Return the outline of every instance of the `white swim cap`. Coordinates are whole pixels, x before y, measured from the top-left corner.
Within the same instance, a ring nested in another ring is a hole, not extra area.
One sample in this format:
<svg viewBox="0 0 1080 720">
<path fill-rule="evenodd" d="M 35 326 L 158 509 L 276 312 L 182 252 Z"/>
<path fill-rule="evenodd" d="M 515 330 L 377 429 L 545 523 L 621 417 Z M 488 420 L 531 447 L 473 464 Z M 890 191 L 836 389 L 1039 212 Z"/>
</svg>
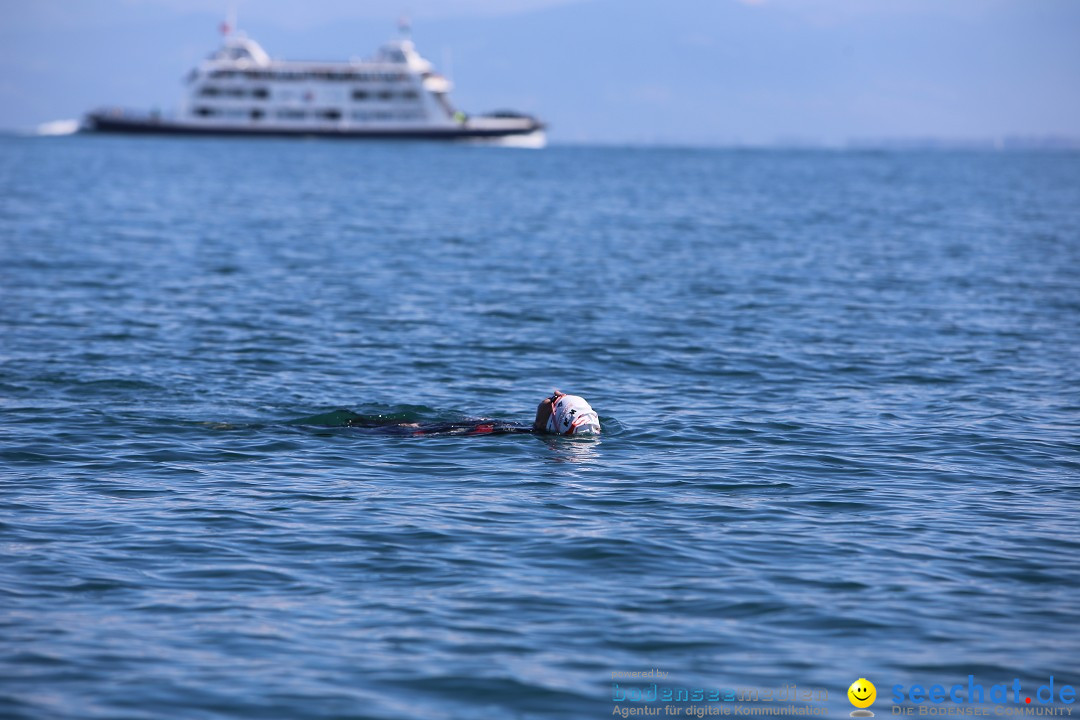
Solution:
<svg viewBox="0 0 1080 720">
<path fill-rule="evenodd" d="M 552 411 L 547 423 L 547 431 L 563 435 L 575 435 L 600 434 L 600 426 L 598 415 L 584 399 L 578 396 L 570 395 L 562 395 L 553 401 Z"/>
</svg>

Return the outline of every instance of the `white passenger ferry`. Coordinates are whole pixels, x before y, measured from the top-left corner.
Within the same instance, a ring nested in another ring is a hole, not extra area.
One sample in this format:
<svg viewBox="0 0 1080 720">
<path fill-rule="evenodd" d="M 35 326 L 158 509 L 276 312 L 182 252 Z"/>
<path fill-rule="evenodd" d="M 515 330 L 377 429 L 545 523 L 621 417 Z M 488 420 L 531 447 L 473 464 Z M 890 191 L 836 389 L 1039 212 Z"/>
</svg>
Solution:
<svg viewBox="0 0 1080 720">
<path fill-rule="evenodd" d="M 133 113 L 120 109 L 102 109 L 87 114 L 82 128 L 94 132 L 202 135 L 310 136 L 345 138 L 493 140 L 528 146 L 544 145 L 544 124 L 529 115 L 506 111 L 472 117 L 453 106 L 449 97 L 452 82 L 434 71 L 432 64 L 418 54 L 410 38 L 408 25 L 403 23 L 401 37 L 383 46 L 373 59 L 344 62 L 313 62 L 272 60 L 258 43 L 225 23 L 222 46 L 187 75 L 187 98 L 175 117 Z"/>
</svg>

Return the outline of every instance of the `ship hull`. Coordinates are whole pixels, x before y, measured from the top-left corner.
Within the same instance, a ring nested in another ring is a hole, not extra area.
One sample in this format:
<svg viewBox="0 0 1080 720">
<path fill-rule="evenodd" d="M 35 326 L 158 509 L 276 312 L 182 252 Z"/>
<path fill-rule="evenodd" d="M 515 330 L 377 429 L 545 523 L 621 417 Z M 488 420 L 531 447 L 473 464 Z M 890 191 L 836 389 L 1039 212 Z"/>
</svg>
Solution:
<svg viewBox="0 0 1080 720">
<path fill-rule="evenodd" d="M 357 126 L 337 128 L 248 127 L 186 123 L 154 118 L 133 118 L 107 114 L 91 113 L 86 118 L 82 131 L 95 133 L 184 136 L 281 137 L 390 140 L 438 140 L 453 141 L 513 139 L 543 134 L 543 123 L 532 122 L 511 127 L 471 127 L 467 124 L 447 127 L 362 128 Z"/>
</svg>

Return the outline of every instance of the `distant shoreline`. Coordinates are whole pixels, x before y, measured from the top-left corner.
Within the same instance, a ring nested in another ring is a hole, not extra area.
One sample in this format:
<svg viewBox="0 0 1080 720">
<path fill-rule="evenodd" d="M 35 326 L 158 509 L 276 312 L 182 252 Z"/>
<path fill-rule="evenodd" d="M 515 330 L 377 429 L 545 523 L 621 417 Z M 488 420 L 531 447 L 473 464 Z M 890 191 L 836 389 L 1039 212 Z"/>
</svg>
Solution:
<svg viewBox="0 0 1080 720">
<path fill-rule="evenodd" d="M 1040 151 L 1080 151 L 1080 137 L 1049 135 L 1012 135 L 995 138 L 886 137 L 880 138 L 852 138 L 842 142 L 829 142 L 806 139 L 779 140 L 772 142 L 698 142 L 651 140 L 604 141 L 600 140 L 549 140 L 549 147 L 601 147 L 606 148 L 744 150 L 859 151 L 973 151 L 981 152 Z M 40 129 L 55 123 L 44 123 L 34 128 L 0 128 L 0 137 L 66 137 L 76 133 L 58 133 L 44 132 Z"/>
</svg>

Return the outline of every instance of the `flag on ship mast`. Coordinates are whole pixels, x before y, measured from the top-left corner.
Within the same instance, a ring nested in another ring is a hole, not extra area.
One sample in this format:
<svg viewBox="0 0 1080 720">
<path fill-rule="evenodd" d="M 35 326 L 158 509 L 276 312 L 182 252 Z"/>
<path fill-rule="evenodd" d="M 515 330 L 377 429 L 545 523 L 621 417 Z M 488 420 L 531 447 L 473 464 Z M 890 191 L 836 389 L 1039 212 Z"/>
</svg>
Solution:
<svg viewBox="0 0 1080 720">
<path fill-rule="evenodd" d="M 231 8 L 224 21 L 221 23 L 220 28 L 222 35 L 227 36 L 231 34 L 236 28 L 236 12 L 235 8 Z"/>
</svg>

